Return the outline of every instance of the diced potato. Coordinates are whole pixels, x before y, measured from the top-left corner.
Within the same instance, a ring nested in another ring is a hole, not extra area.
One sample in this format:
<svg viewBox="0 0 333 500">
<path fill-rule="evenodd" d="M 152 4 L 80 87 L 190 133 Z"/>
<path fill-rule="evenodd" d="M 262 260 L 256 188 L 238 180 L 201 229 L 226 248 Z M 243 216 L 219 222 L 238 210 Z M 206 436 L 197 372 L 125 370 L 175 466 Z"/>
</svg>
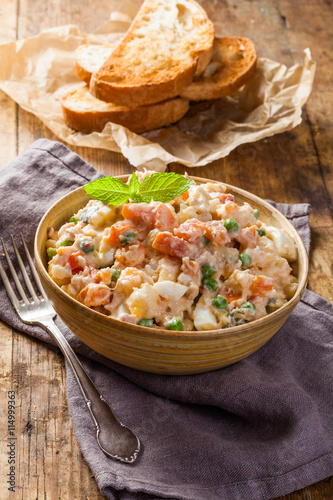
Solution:
<svg viewBox="0 0 333 500">
<path fill-rule="evenodd" d="M 126 302 L 131 314 L 135 315 L 138 319 L 143 318 L 153 318 L 160 317 L 161 313 L 161 307 L 160 298 L 158 293 L 152 285 L 147 284 L 143 284 L 141 288 L 138 289 L 134 289 L 130 296 L 128 298 Z"/>
<path fill-rule="evenodd" d="M 176 281 L 180 271 L 180 265 L 179 260 L 168 256 L 164 256 L 159 260 L 157 269 L 158 273 L 158 281 Z"/>
<path fill-rule="evenodd" d="M 129 312 L 129 310 L 126 304 L 125 303 L 121 303 L 117 309 L 115 310 L 113 314 L 118 318 L 122 315 L 130 313 Z"/>
<path fill-rule="evenodd" d="M 114 206 L 104 205 L 102 205 L 97 211 L 92 213 L 90 216 L 90 224 L 91 224 L 98 227 L 108 223 L 108 224 L 114 221 L 116 215 Z"/>
<path fill-rule="evenodd" d="M 51 263 L 50 262 L 49 269 L 49 273 L 52 279 L 60 286 L 69 283 L 72 276 L 72 273 L 70 265 L 68 263 L 64 266 L 60 265 L 55 265 Z"/>
<path fill-rule="evenodd" d="M 253 211 L 249 204 L 245 202 L 243 206 L 238 206 L 235 202 L 231 201 L 227 201 L 226 203 L 221 205 L 216 211 L 219 216 L 224 220 L 229 218 L 233 218 L 237 221 L 239 228 L 243 228 L 243 227 L 255 225 L 257 221 L 256 217 L 252 213 Z"/>
</svg>

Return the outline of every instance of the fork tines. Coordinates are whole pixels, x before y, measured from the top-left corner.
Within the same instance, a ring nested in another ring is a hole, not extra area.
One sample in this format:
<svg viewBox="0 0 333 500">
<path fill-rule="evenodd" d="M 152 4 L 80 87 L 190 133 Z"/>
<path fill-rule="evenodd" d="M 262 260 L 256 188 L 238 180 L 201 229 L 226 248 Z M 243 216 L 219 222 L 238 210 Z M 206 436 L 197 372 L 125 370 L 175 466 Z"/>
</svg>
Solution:
<svg viewBox="0 0 333 500">
<path fill-rule="evenodd" d="M 41 299 L 37 295 L 35 291 L 30 278 L 27 272 L 19 252 L 13 236 L 11 236 L 13 246 L 20 269 L 26 286 L 31 295 L 29 299 L 20 281 L 5 244 L 1 237 L 1 240 L 5 257 L 17 290 L 19 293 L 24 304 L 27 305 L 32 303 L 39 304 Z M 18 299 L 2 264 L 0 260 L 0 274 L 8 295 L 13 304 L 17 309 L 21 304 L 20 299 Z M 21 236 L 22 242 L 37 288 L 45 300 L 47 299 L 29 251 L 25 242 L 22 233 Z"/>
</svg>

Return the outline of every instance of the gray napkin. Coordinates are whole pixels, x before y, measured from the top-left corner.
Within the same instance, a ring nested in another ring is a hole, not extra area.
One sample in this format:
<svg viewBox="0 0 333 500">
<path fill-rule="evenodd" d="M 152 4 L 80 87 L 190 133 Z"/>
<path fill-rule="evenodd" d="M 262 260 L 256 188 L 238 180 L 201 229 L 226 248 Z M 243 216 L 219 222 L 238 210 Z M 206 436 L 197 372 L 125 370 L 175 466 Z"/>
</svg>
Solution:
<svg viewBox="0 0 333 500">
<path fill-rule="evenodd" d="M 284 495 L 330 476 L 333 472 L 333 305 L 313 293 L 307 291 L 287 322 L 271 340 L 257 352 L 235 365 L 210 373 L 188 376 L 168 376 L 145 373 L 119 365 L 97 354 L 83 344 L 58 320 L 59 325 L 94 381 L 122 421 L 135 431 L 143 443 L 142 452 L 134 465 L 128 465 L 113 461 L 105 456 L 96 445 L 94 426 L 71 371 L 67 366 L 68 403 L 77 442 L 101 489 L 108 498 L 115 500 L 157 500 L 163 498 L 182 500 L 262 500 Z M 0 169 L 0 228 L 2 237 L 9 242 L 11 233 L 17 236 L 21 230 L 31 249 L 35 231 L 41 217 L 48 207 L 67 192 L 100 176 L 94 169 L 62 144 L 42 139 L 37 141 L 22 155 Z M 11 307 L 0 281 L 0 318 L 15 328 L 47 342 L 53 342 L 42 329 L 22 324 Z M 310 209 L 306 203 L 292 206 L 277 204 L 277 208 L 282 211 L 297 228 L 308 248 L 310 243 L 308 217 Z"/>
</svg>

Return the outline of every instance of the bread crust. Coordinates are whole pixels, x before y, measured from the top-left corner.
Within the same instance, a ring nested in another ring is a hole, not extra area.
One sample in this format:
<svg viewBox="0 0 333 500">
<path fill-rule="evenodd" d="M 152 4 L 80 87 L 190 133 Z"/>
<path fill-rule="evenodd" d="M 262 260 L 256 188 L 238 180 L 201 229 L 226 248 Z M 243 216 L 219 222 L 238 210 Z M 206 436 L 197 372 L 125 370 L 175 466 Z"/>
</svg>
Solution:
<svg viewBox="0 0 333 500">
<path fill-rule="evenodd" d="M 85 67 L 78 63 L 77 59 L 75 62 L 75 73 L 78 78 L 89 85 L 91 77 L 91 73 L 86 70 Z"/>
<path fill-rule="evenodd" d="M 203 72 L 211 57 L 214 37 L 214 30 L 213 25 L 200 5 L 193 0 L 145 0 L 125 37 L 99 71 L 93 73 L 90 83 L 90 91 L 97 98 L 108 102 L 135 107 L 159 102 L 176 96 L 191 83 L 195 75 Z M 174 24 L 167 26 L 171 19 Z"/>
<path fill-rule="evenodd" d="M 212 59 L 205 71 L 201 76 L 197 78 L 185 89 L 180 92 L 181 96 L 192 101 L 197 101 L 217 99 L 221 98 L 234 92 L 247 82 L 254 74 L 256 67 L 257 56 L 255 47 L 251 40 L 246 38 L 232 37 L 223 37 L 214 39 L 214 47 Z"/>
<path fill-rule="evenodd" d="M 111 55 L 115 48 L 116 48 L 117 44 L 109 45 L 85 44 L 78 47 L 75 51 L 75 72 L 77 77 L 89 85 L 92 73 L 98 71 L 105 62 Z"/>
<path fill-rule="evenodd" d="M 64 95 L 61 101 L 64 119 L 67 126 L 75 130 L 90 133 L 95 131 L 101 132 L 106 124 L 110 122 L 116 123 L 129 129 L 138 134 L 169 125 L 176 122 L 182 118 L 189 109 L 189 101 L 182 98 L 177 98 L 151 105 L 134 108 L 116 105 L 98 100 L 89 93 L 89 88 L 86 86 Z"/>
</svg>

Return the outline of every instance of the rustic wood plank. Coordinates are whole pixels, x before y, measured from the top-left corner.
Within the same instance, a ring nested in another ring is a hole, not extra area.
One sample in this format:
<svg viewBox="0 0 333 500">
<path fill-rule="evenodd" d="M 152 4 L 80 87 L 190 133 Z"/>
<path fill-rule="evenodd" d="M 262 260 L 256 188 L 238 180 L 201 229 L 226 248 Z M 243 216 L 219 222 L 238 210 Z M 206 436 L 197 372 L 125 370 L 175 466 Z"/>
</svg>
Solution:
<svg viewBox="0 0 333 500">
<path fill-rule="evenodd" d="M 17 142 L 16 125 L 18 108 L 15 102 L 7 96 L 4 92 L 0 90 L 0 107 L 1 111 L 0 130 L 0 166 L 16 156 L 17 149 Z M 0 43 L 8 43 L 16 40 L 16 15 L 18 3 L 18 0 L 10 0 L 5 2 L 0 2 L 0 16 L 1 22 L 0 39 Z"/>
<path fill-rule="evenodd" d="M 333 211 L 333 173 L 332 164 L 333 148 L 331 131 L 332 127 L 331 121 L 333 96 L 332 84 L 333 70 L 332 40 L 333 36 L 333 13 L 332 2 L 320 1 L 302 4 L 281 0 L 280 5 L 280 11 L 285 21 L 286 28 L 285 32 L 294 55 L 299 59 L 300 55 L 305 47 L 309 47 L 317 64 L 315 81 L 312 93 L 303 114 L 309 128 L 308 141 L 312 143 L 315 156 L 312 160 L 317 162 L 318 168 L 314 175 L 310 177 L 311 201 L 314 208 L 313 213 L 310 219 L 312 227 L 312 241 L 311 262 L 309 278 L 309 288 L 333 303 L 332 279 L 333 223 L 332 215 Z M 304 172 L 304 177 L 309 177 L 309 164 L 305 162 L 302 170 L 302 156 L 299 162 L 299 170 Z M 309 194 L 309 188 L 304 194 Z"/>
<path fill-rule="evenodd" d="M 11 450 L 7 446 L 9 443 L 10 432 L 8 429 L 8 411 L 9 391 L 13 390 L 12 379 L 12 329 L 0 322 L 0 349 L 2 354 L 0 358 L 0 434 L 0 468 L 1 472 L 0 481 L 0 489 L 3 500 L 9 499 L 12 494 L 7 488 L 11 486 L 6 481 L 11 479 L 6 475 L 12 473 L 8 460 L 12 458 L 15 460 L 16 457 L 9 457 L 7 452 Z M 17 466 L 14 462 L 13 467 Z M 11 437 L 17 437 L 15 435 Z"/>
<path fill-rule="evenodd" d="M 13 333 L 12 355 L 13 363 L 11 367 L 12 384 L 16 391 L 16 402 L 17 406 L 16 421 L 17 443 L 17 498 L 24 500 L 28 498 L 45 499 L 60 498 L 66 500 L 74 500 L 78 498 L 94 498 L 101 500 L 105 497 L 100 493 L 88 467 L 85 463 L 74 437 L 67 404 L 65 367 L 63 357 L 59 350 L 20 333 Z"/>
<path fill-rule="evenodd" d="M 8 428 L 8 405 L 9 397 L 8 392 L 13 389 L 12 378 L 12 329 L 0 322 L 0 350 L 1 354 L 0 359 L 0 468 L 1 472 L 0 483 L 1 498 L 5 500 L 13 497 L 14 493 L 7 489 L 11 486 L 6 482 L 11 478 L 6 475 L 12 472 L 10 467 L 16 467 L 15 472 L 17 472 L 16 464 L 9 464 L 8 459 L 17 458 L 17 448 L 15 445 L 15 457 L 8 456 L 8 451 L 12 451 L 7 446 L 9 443 L 8 438 L 17 436 L 10 436 L 10 432 Z M 0 91 L 0 107 L 1 111 L 0 130 L 0 166 L 15 157 L 17 152 L 17 139 L 16 128 L 17 106 L 6 94 Z M 6 43 L 15 41 L 16 37 L 16 16 L 18 0 L 10 0 L 0 4 L 0 16 L 1 22 L 0 39 L 0 43 Z"/>
</svg>

